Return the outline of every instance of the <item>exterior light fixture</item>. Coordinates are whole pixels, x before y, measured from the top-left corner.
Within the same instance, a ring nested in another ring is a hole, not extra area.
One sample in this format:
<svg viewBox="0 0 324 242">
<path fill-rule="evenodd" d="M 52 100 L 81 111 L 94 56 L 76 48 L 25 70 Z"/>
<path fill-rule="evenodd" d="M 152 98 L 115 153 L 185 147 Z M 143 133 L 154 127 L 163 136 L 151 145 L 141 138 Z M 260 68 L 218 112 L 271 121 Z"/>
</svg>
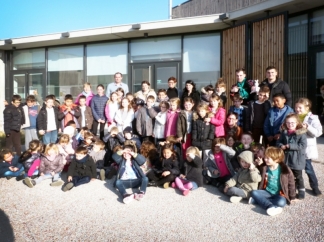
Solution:
<svg viewBox="0 0 324 242">
<path fill-rule="evenodd" d="M 141 24 L 133 24 L 132 27 L 132 29 L 137 30 L 139 30 L 141 28 Z"/>
<path fill-rule="evenodd" d="M 6 39 L 4 40 L 5 44 L 12 44 L 13 40 L 12 42 L 12 39 Z"/>
<path fill-rule="evenodd" d="M 229 13 L 225 13 L 220 15 L 219 16 L 220 21 L 221 20 L 225 20 L 229 18 L 230 14 L 229 16 Z"/>
<path fill-rule="evenodd" d="M 69 32 L 65 32 L 61 34 L 62 39 L 63 38 L 67 38 L 70 37 L 70 33 Z"/>
</svg>

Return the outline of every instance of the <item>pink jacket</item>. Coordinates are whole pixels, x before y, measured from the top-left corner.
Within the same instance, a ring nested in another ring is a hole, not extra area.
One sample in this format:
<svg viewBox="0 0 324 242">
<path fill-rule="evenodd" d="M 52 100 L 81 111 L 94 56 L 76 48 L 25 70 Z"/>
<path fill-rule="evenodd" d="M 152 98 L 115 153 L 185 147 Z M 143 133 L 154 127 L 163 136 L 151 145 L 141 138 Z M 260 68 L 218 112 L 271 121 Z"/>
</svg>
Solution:
<svg viewBox="0 0 324 242">
<path fill-rule="evenodd" d="M 222 107 L 218 109 L 214 116 L 213 118 L 212 116 L 210 123 L 214 125 L 215 127 L 215 137 L 220 137 L 225 136 L 225 132 L 224 125 L 226 118 L 226 110 Z"/>
<path fill-rule="evenodd" d="M 172 135 L 176 136 L 177 134 L 177 121 L 179 114 L 181 110 L 180 109 L 173 113 L 171 113 L 171 110 L 168 110 L 166 116 L 165 131 L 164 130 L 165 137 Z"/>
<path fill-rule="evenodd" d="M 89 106 L 90 108 L 91 101 L 94 95 L 91 91 L 90 93 L 86 98 L 86 106 Z M 79 94 L 76 99 L 75 104 L 79 105 L 79 97 L 82 95 L 84 95 L 83 92 Z"/>
<path fill-rule="evenodd" d="M 72 148 L 72 144 L 70 143 L 66 145 L 57 144 L 57 146 L 59 149 L 59 153 L 63 155 L 64 159 L 64 164 L 69 163 L 73 160 L 72 159 L 70 155 L 74 155 L 75 153 L 74 149 Z"/>
<path fill-rule="evenodd" d="M 107 118 L 107 122 L 110 123 L 115 123 L 114 118 L 117 111 L 119 107 L 119 104 L 118 107 L 116 110 L 111 110 L 111 105 L 112 105 L 114 104 L 107 103 L 105 107 L 105 117 Z"/>
</svg>

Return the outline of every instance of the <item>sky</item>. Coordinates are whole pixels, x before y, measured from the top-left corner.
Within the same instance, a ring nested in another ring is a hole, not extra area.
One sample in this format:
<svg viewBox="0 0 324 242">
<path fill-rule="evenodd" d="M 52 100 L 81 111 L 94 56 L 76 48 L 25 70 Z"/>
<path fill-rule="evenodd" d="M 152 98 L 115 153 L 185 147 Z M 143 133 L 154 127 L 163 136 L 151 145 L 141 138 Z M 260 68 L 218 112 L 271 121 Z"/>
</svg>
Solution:
<svg viewBox="0 0 324 242">
<path fill-rule="evenodd" d="M 169 15 L 169 0 L 0 0 L 1 17 L 2 21 L 0 25 L 0 39 L 14 38 L 38 35 L 65 32 L 70 31 L 112 26 L 127 24 L 131 24 L 143 22 L 148 22 L 168 19 Z M 172 0 L 172 6 L 177 6 L 187 0 Z"/>
</svg>

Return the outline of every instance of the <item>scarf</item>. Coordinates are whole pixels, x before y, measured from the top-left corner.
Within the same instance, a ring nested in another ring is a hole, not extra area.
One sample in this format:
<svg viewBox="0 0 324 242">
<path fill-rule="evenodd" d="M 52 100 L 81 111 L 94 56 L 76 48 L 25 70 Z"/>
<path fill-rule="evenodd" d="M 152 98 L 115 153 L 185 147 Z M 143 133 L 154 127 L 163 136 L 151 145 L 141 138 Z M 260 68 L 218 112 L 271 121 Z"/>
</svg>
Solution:
<svg viewBox="0 0 324 242">
<path fill-rule="evenodd" d="M 303 122 L 305 118 L 307 115 L 307 113 L 303 114 L 299 114 L 298 116 L 301 122 Z"/>
<path fill-rule="evenodd" d="M 77 162 L 81 163 L 85 163 L 87 161 L 88 157 L 88 156 L 87 154 L 84 158 L 80 159 L 81 160 L 76 159 Z"/>
</svg>

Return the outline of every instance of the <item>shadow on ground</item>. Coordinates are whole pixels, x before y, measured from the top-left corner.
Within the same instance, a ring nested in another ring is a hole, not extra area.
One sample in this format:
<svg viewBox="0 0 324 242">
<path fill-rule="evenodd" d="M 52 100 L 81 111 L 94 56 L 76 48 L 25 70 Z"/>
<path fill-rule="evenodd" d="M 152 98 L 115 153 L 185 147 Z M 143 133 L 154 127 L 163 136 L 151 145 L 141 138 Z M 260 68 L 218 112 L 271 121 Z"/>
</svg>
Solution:
<svg viewBox="0 0 324 242">
<path fill-rule="evenodd" d="M 0 209 L 0 240 L 6 242 L 6 241 L 11 242 L 15 240 L 15 239 L 12 226 L 11 225 L 10 221 L 8 217 L 4 211 Z"/>
</svg>

